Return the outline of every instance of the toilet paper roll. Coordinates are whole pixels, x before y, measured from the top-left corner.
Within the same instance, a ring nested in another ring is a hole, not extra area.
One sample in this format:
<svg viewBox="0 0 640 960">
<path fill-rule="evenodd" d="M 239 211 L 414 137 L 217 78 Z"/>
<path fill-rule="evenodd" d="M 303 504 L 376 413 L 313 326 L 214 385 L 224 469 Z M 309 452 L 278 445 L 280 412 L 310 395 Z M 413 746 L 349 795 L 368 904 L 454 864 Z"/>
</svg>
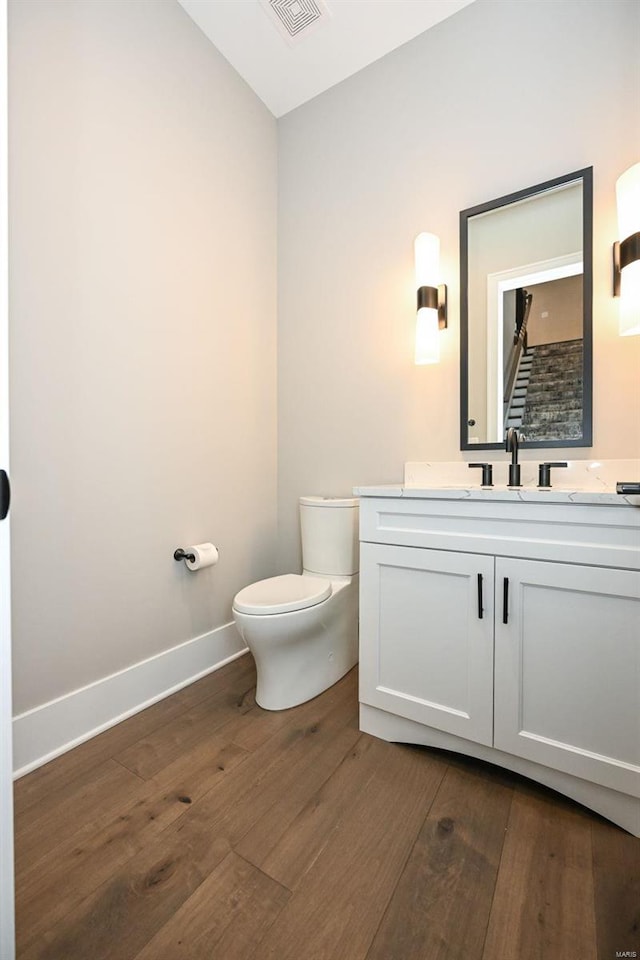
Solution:
<svg viewBox="0 0 640 960">
<path fill-rule="evenodd" d="M 217 548 L 211 543 L 206 542 L 185 547 L 186 554 L 193 554 L 195 557 L 195 561 L 185 560 L 185 563 L 189 570 L 196 571 L 200 569 L 214 565 L 218 562 L 219 556 Z"/>
</svg>

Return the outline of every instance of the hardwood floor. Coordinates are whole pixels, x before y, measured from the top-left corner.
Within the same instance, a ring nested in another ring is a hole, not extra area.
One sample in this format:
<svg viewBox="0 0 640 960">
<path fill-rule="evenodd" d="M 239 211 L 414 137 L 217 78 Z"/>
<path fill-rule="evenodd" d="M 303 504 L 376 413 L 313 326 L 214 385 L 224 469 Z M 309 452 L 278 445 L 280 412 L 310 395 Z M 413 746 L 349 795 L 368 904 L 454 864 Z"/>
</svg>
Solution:
<svg viewBox="0 0 640 960">
<path fill-rule="evenodd" d="M 640 949 L 640 841 L 568 800 L 515 775 L 459 756 L 379 741 L 358 731 L 356 670 L 317 699 L 287 712 L 269 713 L 254 705 L 254 662 L 246 655 L 16 782 L 17 922 L 19 960 L 608 960 Z"/>
</svg>

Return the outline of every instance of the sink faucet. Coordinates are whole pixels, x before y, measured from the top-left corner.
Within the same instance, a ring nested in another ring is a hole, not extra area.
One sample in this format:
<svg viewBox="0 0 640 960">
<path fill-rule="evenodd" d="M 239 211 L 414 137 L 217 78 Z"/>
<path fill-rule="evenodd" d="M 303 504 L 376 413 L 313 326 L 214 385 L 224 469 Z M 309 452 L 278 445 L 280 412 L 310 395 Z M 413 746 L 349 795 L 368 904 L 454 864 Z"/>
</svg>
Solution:
<svg viewBox="0 0 640 960">
<path fill-rule="evenodd" d="M 526 438 L 518 432 L 517 428 L 512 427 L 507 430 L 505 449 L 512 454 L 511 464 L 509 466 L 509 474 L 508 487 L 517 487 L 521 486 L 520 475 L 520 466 L 518 463 L 518 443 Z"/>
</svg>

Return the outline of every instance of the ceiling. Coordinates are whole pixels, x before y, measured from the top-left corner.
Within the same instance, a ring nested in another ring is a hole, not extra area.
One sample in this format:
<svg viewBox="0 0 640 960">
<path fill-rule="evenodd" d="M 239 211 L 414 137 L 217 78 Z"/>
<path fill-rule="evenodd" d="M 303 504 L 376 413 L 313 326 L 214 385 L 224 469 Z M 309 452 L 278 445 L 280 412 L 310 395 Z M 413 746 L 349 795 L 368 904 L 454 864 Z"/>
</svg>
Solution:
<svg viewBox="0 0 640 960">
<path fill-rule="evenodd" d="M 276 117 L 280 117 L 353 74 L 469 4 L 474 0 L 185 0 L 184 0 L 178 0 L 186 12 L 250 86 Z M 311 26 L 302 30 L 293 41 L 285 37 L 273 14 L 272 5 L 295 17 L 317 8 L 323 15 Z"/>
</svg>

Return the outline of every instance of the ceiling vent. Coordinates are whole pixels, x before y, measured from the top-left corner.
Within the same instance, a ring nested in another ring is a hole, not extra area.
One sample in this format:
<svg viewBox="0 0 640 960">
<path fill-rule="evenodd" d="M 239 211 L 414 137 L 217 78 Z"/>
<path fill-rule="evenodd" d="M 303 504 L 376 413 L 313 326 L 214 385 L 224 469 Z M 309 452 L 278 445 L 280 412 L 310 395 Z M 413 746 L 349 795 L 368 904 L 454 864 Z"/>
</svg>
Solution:
<svg viewBox="0 0 640 960">
<path fill-rule="evenodd" d="M 303 39 L 330 17 L 328 11 L 322 0 L 262 0 L 262 5 L 282 36 L 286 39 L 289 44 L 293 44 Z"/>
</svg>

